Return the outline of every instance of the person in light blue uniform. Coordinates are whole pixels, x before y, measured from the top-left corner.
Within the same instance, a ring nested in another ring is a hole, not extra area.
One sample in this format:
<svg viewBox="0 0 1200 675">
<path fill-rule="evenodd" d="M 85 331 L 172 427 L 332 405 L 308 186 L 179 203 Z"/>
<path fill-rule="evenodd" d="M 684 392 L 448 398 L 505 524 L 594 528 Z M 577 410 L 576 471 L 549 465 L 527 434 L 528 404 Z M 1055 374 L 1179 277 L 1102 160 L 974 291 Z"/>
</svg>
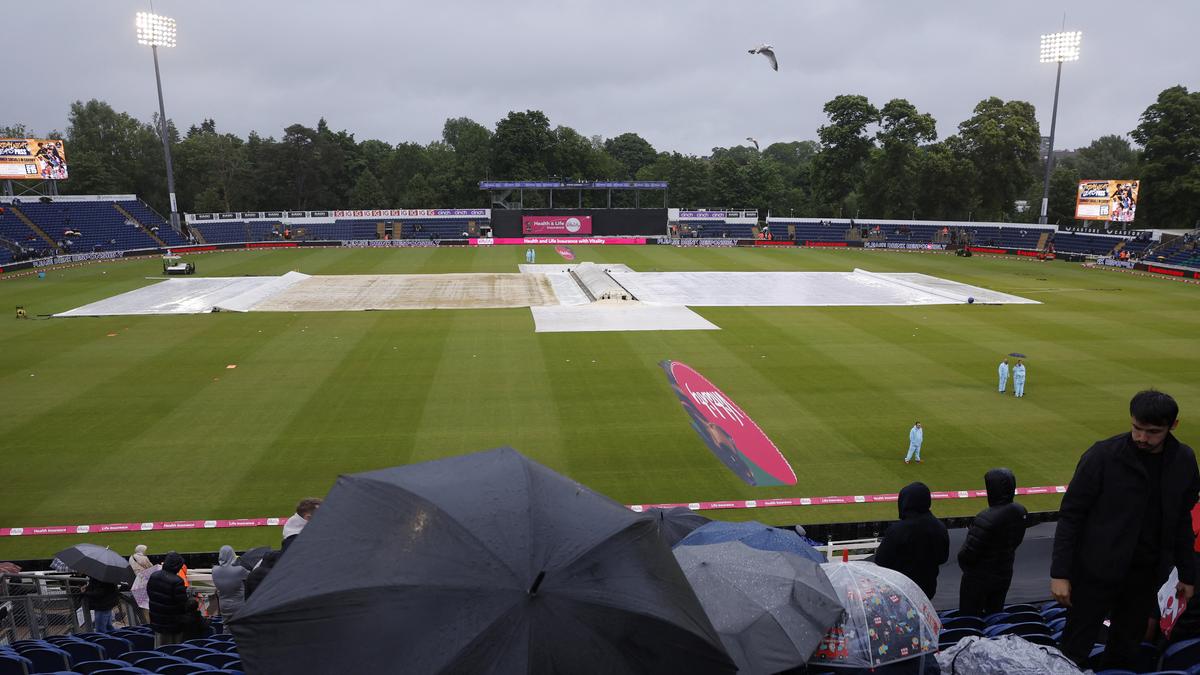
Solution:
<svg viewBox="0 0 1200 675">
<path fill-rule="evenodd" d="M 1026 378 L 1026 368 L 1020 358 L 1013 368 L 1013 373 L 1014 393 L 1015 397 L 1023 397 Z"/>
<path fill-rule="evenodd" d="M 1000 364 L 998 370 L 999 382 L 998 389 L 999 393 L 1005 393 L 1010 371 L 1007 358 L 1004 358 Z"/>
<path fill-rule="evenodd" d="M 923 442 L 923 425 L 917 420 L 909 434 L 909 449 L 904 461 L 907 464 L 914 459 L 919 463 L 923 462 L 920 455 L 921 446 Z"/>
</svg>

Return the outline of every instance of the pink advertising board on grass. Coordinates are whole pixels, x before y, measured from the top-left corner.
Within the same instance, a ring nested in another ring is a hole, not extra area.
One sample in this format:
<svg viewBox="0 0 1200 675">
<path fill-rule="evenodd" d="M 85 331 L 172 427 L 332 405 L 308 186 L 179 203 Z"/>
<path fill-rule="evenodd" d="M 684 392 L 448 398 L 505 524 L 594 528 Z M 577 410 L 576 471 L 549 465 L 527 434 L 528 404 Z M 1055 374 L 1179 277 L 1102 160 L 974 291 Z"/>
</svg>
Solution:
<svg viewBox="0 0 1200 675">
<path fill-rule="evenodd" d="M 670 384 L 691 420 L 691 425 L 713 454 L 742 480 L 752 486 L 796 485 L 797 481 L 795 472 L 779 450 L 754 421 L 723 392 L 698 372 L 683 363 L 668 360 L 660 363 L 666 372 Z"/>
</svg>

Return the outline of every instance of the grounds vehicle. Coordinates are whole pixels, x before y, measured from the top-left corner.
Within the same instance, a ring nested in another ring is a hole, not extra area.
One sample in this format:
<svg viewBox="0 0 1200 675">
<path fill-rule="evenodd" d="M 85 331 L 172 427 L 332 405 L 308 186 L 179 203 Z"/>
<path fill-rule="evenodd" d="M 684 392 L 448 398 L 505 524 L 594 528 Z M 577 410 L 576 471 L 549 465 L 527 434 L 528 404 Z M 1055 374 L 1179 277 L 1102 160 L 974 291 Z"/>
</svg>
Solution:
<svg viewBox="0 0 1200 675">
<path fill-rule="evenodd" d="M 167 275 L 188 275 L 196 273 L 194 264 L 184 261 L 180 255 L 168 254 L 163 256 L 162 260 L 163 268 L 163 273 Z"/>
</svg>

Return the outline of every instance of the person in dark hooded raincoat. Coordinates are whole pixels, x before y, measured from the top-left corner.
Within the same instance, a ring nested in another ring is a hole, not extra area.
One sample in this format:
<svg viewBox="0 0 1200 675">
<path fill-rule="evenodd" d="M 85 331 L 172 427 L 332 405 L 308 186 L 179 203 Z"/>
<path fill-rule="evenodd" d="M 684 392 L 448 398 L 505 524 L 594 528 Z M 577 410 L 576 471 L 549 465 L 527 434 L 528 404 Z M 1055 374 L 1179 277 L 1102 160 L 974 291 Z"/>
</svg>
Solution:
<svg viewBox="0 0 1200 675">
<path fill-rule="evenodd" d="M 178 575 L 184 564 L 183 557 L 173 551 L 168 553 L 161 569 L 152 575 L 147 584 L 149 606 L 150 622 L 155 633 L 155 647 L 181 642 L 184 618 L 188 597 L 187 590 L 182 579 Z"/>
<path fill-rule="evenodd" d="M 1011 581 L 1016 550 L 1022 542 L 1028 525 L 1026 507 L 1014 501 L 1016 485 L 1015 475 L 1008 468 L 998 468 L 987 471 L 984 478 L 989 506 L 977 514 L 967 532 L 966 538 L 956 558 L 962 571 L 960 589 L 960 614 L 985 617 L 1002 610 Z"/>
<path fill-rule="evenodd" d="M 889 526 L 883 536 L 874 559 L 875 564 L 903 573 L 915 582 L 930 599 L 936 594 L 938 567 L 949 559 L 949 538 L 946 526 L 932 514 L 930 509 L 932 500 L 929 488 L 921 482 L 914 482 L 904 487 L 898 495 L 898 506 L 900 521 Z"/>
</svg>

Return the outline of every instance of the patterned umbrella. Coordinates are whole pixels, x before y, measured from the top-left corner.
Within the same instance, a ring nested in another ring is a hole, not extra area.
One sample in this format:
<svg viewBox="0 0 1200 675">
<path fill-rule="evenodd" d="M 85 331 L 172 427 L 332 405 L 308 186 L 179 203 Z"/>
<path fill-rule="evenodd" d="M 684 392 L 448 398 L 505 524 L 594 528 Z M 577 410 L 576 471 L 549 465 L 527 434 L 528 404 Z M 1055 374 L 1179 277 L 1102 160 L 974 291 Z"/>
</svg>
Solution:
<svg viewBox="0 0 1200 675">
<path fill-rule="evenodd" d="M 876 668 L 887 663 L 901 661 L 936 652 L 941 623 L 930 600 L 913 581 L 901 573 L 864 561 L 826 563 L 821 566 L 829 578 L 846 611 L 839 624 L 830 629 L 811 658 L 809 663 L 866 668 Z"/>
</svg>

